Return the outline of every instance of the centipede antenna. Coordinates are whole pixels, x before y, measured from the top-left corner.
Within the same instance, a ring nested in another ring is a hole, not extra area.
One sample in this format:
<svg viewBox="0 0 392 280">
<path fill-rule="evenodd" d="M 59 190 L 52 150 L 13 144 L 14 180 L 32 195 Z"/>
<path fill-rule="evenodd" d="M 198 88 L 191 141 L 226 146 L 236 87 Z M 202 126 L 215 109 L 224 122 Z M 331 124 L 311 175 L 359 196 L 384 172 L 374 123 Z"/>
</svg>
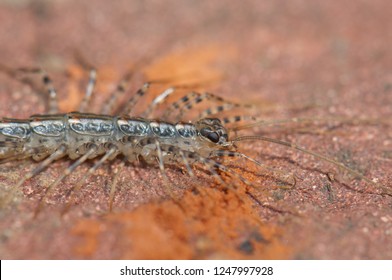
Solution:
<svg viewBox="0 0 392 280">
<path fill-rule="evenodd" d="M 94 89 L 96 83 L 96 79 L 97 73 L 95 69 L 91 69 L 90 72 L 89 77 L 89 81 L 87 85 L 84 97 L 80 105 L 79 110 L 81 112 L 85 112 L 90 102 Z"/>
<path fill-rule="evenodd" d="M 300 146 L 294 143 L 281 140 L 267 137 L 263 136 L 241 136 L 236 138 L 231 141 L 233 144 L 237 142 L 248 141 L 253 141 L 257 140 L 269 142 L 289 147 L 289 148 L 294 149 L 313 156 L 314 157 L 321 159 L 334 165 L 341 168 L 351 174 L 360 178 L 370 184 L 377 187 L 383 191 L 382 195 L 383 194 L 387 195 L 392 196 L 392 191 L 385 187 L 380 185 L 369 179 L 362 174 L 352 169 L 337 161 L 327 157 L 321 154 L 311 151 Z"/>
</svg>

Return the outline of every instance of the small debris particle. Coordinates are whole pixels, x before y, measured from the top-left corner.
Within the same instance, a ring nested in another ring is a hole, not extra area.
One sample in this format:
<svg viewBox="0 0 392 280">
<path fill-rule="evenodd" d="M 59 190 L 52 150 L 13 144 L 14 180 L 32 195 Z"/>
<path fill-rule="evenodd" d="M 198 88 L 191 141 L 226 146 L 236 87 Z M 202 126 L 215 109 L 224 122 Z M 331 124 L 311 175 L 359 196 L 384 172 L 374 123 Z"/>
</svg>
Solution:
<svg viewBox="0 0 392 280">
<path fill-rule="evenodd" d="M 252 254 L 254 250 L 254 249 L 253 245 L 250 240 L 247 240 L 243 242 L 239 245 L 238 249 L 248 255 Z"/>
</svg>

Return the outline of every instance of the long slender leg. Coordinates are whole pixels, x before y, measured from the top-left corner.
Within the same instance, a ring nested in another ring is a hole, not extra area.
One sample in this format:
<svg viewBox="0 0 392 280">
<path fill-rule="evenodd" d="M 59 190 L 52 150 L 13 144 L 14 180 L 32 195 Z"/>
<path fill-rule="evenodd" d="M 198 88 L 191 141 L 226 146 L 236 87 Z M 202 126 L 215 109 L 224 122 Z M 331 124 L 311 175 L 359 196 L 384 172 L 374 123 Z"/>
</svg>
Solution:
<svg viewBox="0 0 392 280">
<path fill-rule="evenodd" d="M 369 179 L 357 171 L 348 167 L 342 163 L 339 162 L 326 156 L 304 148 L 294 143 L 268 137 L 262 136 L 241 136 L 232 140 L 232 144 L 233 143 L 244 141 L 254 141 L 256 140 L 263 141 L 285 146 L 295 150 L 299 151 L 330 163 L 337 167 L 342 169 L 349 173 L 353 176 L 357 177 L 378 188 L 382 192 L 381 194 L 385 195 L 392 196 L 392 190 L 389 188 L 381 185 Z"/>
<path fill-rule="evenodd" d="M 47 109 L 46 109 L 49 114 L 55 114 L 59 112 L 58 104 L 57 93 L 53 85 L 52 81 L 48 75 L 45 71 L 39 68 L 19 68 L 14 70 L 7 67 L 3 65 L 0 65 L 0 71 L 4 72 L 11 77 L 29 85 L 34 88 L 34 84 L 33 81 L 25 77 L 19 77 L 18 72 L 35 74 L 39 74 L 41 76 L 43 85 L 44 85 L 47 91 L 48 97 Z"/>
<path fill-rule="evenodd" d="M 134 75 L 134 70 L 132 69 L 127 72 L 119 82 L 116 87 L 114 91 L 107 100 L 103 106 L 101 110 L 102 114 L 116 114 L 118 109 L 116 106 L 118 102 L 118 101 L 125 93 L 129 85 L 130 80 L 131 80 Z"/>
<path fill-rule="evenodd" d="M 182 154 L 185 159 L 184 163 L 189 166 L 189 162 L 200 162 L 206 165 L 211 168 L 209 170 L 216 179 L 223 184 L 226 185 L 226 184 L 218 173 L 216 173 L 215 169 L 218 169 L 224 172 L 232 175 L 244 183 L 253 186 L 255 185 L 244 178 L 240 175 L 232 171 L 226 166 L 213 160 L 213 159 L 200 156 L 199 153 L 182 150 L 177 147 L 169 145 L 162 145 L 160 148 L 161 151 L 163 151 L 174 154 Z"/>
<path fill-rule="evenodd" d="M 173 86 L 165 90 L 154 99 L 150 104 L 143 115 L 144 117 L 151 118 L 153 112 L 157 106 L 165 102 L 169 96 L 173 94 L 177 89 L 186 89 L 190 87 L 189 85 L 176 85 L 178 86 Z M 172 110 L 166 110 L 165 112 L 170 114 L 170 111 Z M 165 114 L 161 117 L 165 118 L 167 117 Z"/>
<path fill-rule="evenodd" d="M 156 138 L 147 138 L 142 140 L 137 144 L 143 147 L 149 145 L 154 145 L 156 150 L 155 150 L 159 166 L 160 172 L 164 181 L 164 186 L 167 192 L 174 201 L 181 207 L 181 203 L 180 205 L 178 199 L 174 194 L 171 188 L 170 187 L 170 181 L 166 173 L 164 164 L 165 164 L 163 155 L 163 151 L 167 152 L 168 153 L 178 152 L 180 150 L 177 147 L 165 144 L 161 144 Z M 193 175 L 193 173 L 190 167 L 188 162 L 185 160 L 184 162 L 188 169 L 189 173 Z M 184 158 L 186 158 L 186 156 L 183 152 Z"/>
<path fill-rule="evenodd" d="M 240 105 L 236 104 L 228 103 L 224 103 L 224 104 L 213 107 L 208 108 L 199 114 L 198 119 L 205 118 L 212 115 L 215 115 L 224 111 L 226 111 L 231 110 L 231 109 L 240 107 Z"/>
<path fill-rule="evenodd" d="M 114 155 L 117 151 L 117 147 L 112 147 L 90 168 L 87 172 L 78 182 L 78 183 L 69 190 L 66 196 L 69 197 L 69 200 L 62 212 L 62 214 L 64 214 L 68 211 L 74 200 L 73 199 L 76 195 L 81 189 L 81 188 L 89 176 L 90 176 L 103 164 Z"/>
<path fill-rule="evenodd" d="M 184 211 L 186 211 L 183 206 L 179 199 L 173 194 L 170 188 L 169 181 L 164 170 L 162 154 L 163 151 L 170 153 L 179 154 L 181 157 L 183 163 L 186 167 L 189 175 L 194 179 L 195 176 L 191 168 L 189 160 L 196 160 L 190 156 L 189 152 L 181 149 L 175 146 L 165 144 L 161 145 L 158 142 L 157 147 L 157 151 L 160 167 L 161 173 L 166 178 L 165 182 L 169 193 L 174 202 Z M 223 185 L 227 185 L 221 177 L 214 168 L 209 168 L 210 173 L 214 176 L 214 178 L 218 181 Z M 194 188 L 199 189 L 195 185 Z"/>
<path fill-rule="evenodd" d="M 147 93 L 149 88 L 150 88 L 150 83 L 145 83 L 142 88 L 141 88 L 138 90 L 137 91 L 135 95 L 134 95 L 129 99 L 125 108 L 123 111 L 123 114 L 130 115 L 131 115 L 134 108 L 139 99 Z"/>
<path fill-rule="evenodd" d="M 44 84 L 47 90 L 49 98 L 48 103 L 48 113 L 51 114 L 55 114 L 59 112 L 58 104 L 58 100 L 57 93 L 53 85 L 52 81 L 48 75 L 44 70 L 40 69 L 34 69 L 20 68 L 19 71 L 26 72 L 37 73 L 41 75 L 43 84 Z"/>
<path fill-rule="evenodd" d="M 128 85 L 128 81 L 124 79 L 125 80 L 120 81 L 115 90 L 111 95 L 109 98 L 105 103 L 101 110 L 102 114 L 107 114 L 105 115 L 111 114 L 115 114 L 114 110 L 115 110 L 116 105 L 121 96 L 125 94 L 127 85 Z"/>
<path fill-rule="evenodd" d="M 90 72 L 89 77 L 89 81 L 86 88 L 85 95 L 80 105 L 79 110 L 81 112 L 85 112 L 88 106 L 92 96 L 96 82 L 96 76 L 97 74 L 95 69 L 91 69 Z"/>
<path fill-rule="evenodd" d="M 63 172 L 57 179 L 48 186 L 44 194 L 39 201 L 39 203 L 36 209 L 34 217 L 35 216 L 37 216 L 44 203 L 44 200 L 50 193 L 63 179 L 69 175 L 79 166 L 83 163 L 92 155 L 96 152 L 97 148 L 94 144 L 87 150 L 87 152 L 82 156 L 66 169 Z"/>
<path fill-rule="evenodd" d="M 236 181 L 232 181 L 228 182 L 224 181 L 222 177 L 216 172 L 216 168 L 217 169 L 231 176 L 240 181 L 246 185 L 256 188 L 259 187 L 254 184 L 237 173 L 231 170 L 226 166 L 210 158 L 203 157 L 196 153 L 187 151 L 183 151 L 186 157 L 191 160 L 195 160 L 201 163 L 207 167 L 207 169 L 221 185 L 228 189 L 232 190 L 239 200 L 243 202 L 243 198 L 238 191 L 238 186 Z"/>
<path fill-rule="evenodd" d="M 117 172 L 116 172 L 114 177 L 113 178 L 113 182 L 112 180 L 109 196 L 109 211 L 112 212 L 114 200 L 115 193 L 119 176 L 122 170 L 125 165 L 125 163 L 124 161 L 119 164 Z"/>
<path fill-rule="evenodd" d="M 191 100 L 195 98 L 196 96 L 200 96 L 202 94 L 193 91 L 188 93 L 178 100 L 174 102 L 169 106 L 165 112 L 162 117 L 163 119 L 167 119 L 170 115 L 171 114 L 175 111 L 181 110 L 182 107 Z"/>
<path fill-rule="evenodd" d="M 137 91 L 135 95 L 134 95 L 129 99 L 125 108 L 122 113 L 124 114 L 131 115 L 133 109 L 141 97 L 147 94 L 148 90 L 152 83 L 159 83 L 156 81 L 152 82 L 148 82 L 144 84 L 142 88 Z M 145 113 L 144 114 L 145 116 L 149 116 L 157 106 L 165 101 L 169 95 L 171 95 L 175 90 L 176 89 L 182 86 L 174 86 L 165 90 L 154 99 L 147 108 Z"/>
<path fill-rule="evenodd" d="M 37 166 L 32 170 L 25 174 L 25 176 L 17 183 L 16 188 L 17 189 L 22 186 L 24 182 L 31 178 L 35 176 L 47 167 L 53 162 L 64 156 L 66 153 L 66 147 L 65 145 L 61 145 L 56 151 L 44 160 Z"/>
<path fill-rule="evenodd" d="M 193 170 L 192 170 L 188 160 L 185 155 L 183 151 L 181 150 L 178 151 L 183 161 L 183 162 L 187 169 L 188 173 L 191 177 L 195 177 Z"/>
<path fill-rule="evenodd" d="M 286 124 L 313 124 L 326 123 L 341 122 L 348 125 L 357 125 L 361 124 L 368 125 L 379 125 L 381 124 L 388 125 L 388 121 L 383 122 L 383 120 L 371 119 L 356 119 L 341 117 L 317 118 L 295 118 L 281 119 L 267 120 L 254 117 L 244 116 L 237 116 L 230 118 L 224 119 L 224 124 L 229 124 L 238 122 L 251 120 L 253 122 L 251 123 L 230 128 L 231 131 L 236 131 L 248 129 L 256 127 L 271 126 L 281 125 Z"/>
<path fill-rule="evenodd" d="M 158 160 L 160 171 L 161 174 L 164 180 L 164 184 L 167 191 L 171 198 L 173 198 L 174 201 L 178 202 L 178 198 L 176 197 L 172 191 L 170 181 L 166 174 L 164 166 L 164 162 L 162 150 L 160 144 L 158 140 L 155 140 L 156 149 L 157 153 Z"/>
<path fill-rule="evenodd" d="M 158 105 L 163 103 L 168 97 L 170 95 L 173 93 L 174 93 L 175 89 L 176 88 L 172 87 L 165 90 L 153 100 L 142 115 L 142 117 L 152 118 L 152 113 L 154 110 Z"/>
<path fill-rule="evenodd" d="M 212 101 L 216 103 L 224 103 L 221 105 L 217 106 L 213 108 L 209 108 L 203 111 L 199 116 L 199 118 L 206 117 L 213 114 L 239 107 L 250 107 L 250 105 L 241 105 L 236 103 L 230 102 L 224 99 L 223 98 L 207 92 L 203 93 L 194 92 L 190 92 L 184 96 L 180 99 L 170 105 L 164 116 L 166 118 L 173 112 L 178 111 L 177 120 L 181 119 L 184 114 L 188 111 L 192 109 L 194 105 L 201 103 L 205 101 Z"/>
<path fill-rule="evenodd" d="M 196 159 L 200 162 L 206 165 L 208 169 L 218 181 L 222 183 L 223 186 L 227 186 L 230 190 L 234 191 L 234 193 L 240 201 L 244 202 L 243 198 L 236 188 L 237 185 L 233 182 L 228 183 L 223 181 L 222 177 L 214 169 L 218 169 L 234 177 L 243 183 L 254 188 L 260 187 L 256 185 L 244 178 L 236 172 L 232 171 L 226 166 L 217 162 L 213 159 L 202 157 L 195 153 L 190 152 L 186 152 L 188 158 Z M 270 205 L 266 203 L 260 201 L 247 190 L 245 190 L 245 193 L 262 206 L 275 211 L 283 212 L 287 212 L 293 214 L 298 214 L 288 211 L 284 211 L 277 209 Z M 235 156 L 242 157 L 248 159 L 257 164 L 258 162 L 240 153 L 234 152 L 234 154 L 230 151 L 225 151 L 217 151 L 216 156 Z"/>
<path fill-rule="evenodd" d="M 291 185 L 293 188 L 296 184 L 296 179 L 294 175 L 285 173 L 280 170 L 267 166 L 256 160 L 242 153 L 238 152 L 231 151 L 225 150 L 217 150 L 210 154 L 211 157 L 222 157 L 226 156 L 229 157 L 235 157 L 242 158 L 249 161 L 253 163 L 260 168 L 261 168 L 270 172 L 275 176 L 278 174 L 282 176 L 282 179 L 278 179 L 281 181 Z M 287 182 L 288 178 L 290 178 L 292 182 Z"/>
<path fill-rule="evenodd" d="M 186 151 L 185 154 L 189 159 L 196 158 L 199 162 L 203 163 L 209 167 L 210 167 L 209 171 L 211 171 L 215 169 L 218 169 L 226 173 L 235 177 L 247 185 L 256 187 L 253 183 L 243 177 L 235 172 L 230 170 L 228 167 L 210 158 L 203 157 L 196 153 Z M 223 181 L 221 177 L 218 175 L 220 177 L 219 181 Z"/>
<path fill-rule="evenodd" d="M 23 177 L 10 191 L 5 199 L 6 204 L 11 200 L 17 190 L 22 186 L 24 182 L 40 173 L 40 172 L 46 168 L 53 162 L 64 156 L 66 153 L 66 149 L 65 145 L 62 145 L 52 154 L 39 164 L 32 170 L 26 173 Z"/>
</svg>

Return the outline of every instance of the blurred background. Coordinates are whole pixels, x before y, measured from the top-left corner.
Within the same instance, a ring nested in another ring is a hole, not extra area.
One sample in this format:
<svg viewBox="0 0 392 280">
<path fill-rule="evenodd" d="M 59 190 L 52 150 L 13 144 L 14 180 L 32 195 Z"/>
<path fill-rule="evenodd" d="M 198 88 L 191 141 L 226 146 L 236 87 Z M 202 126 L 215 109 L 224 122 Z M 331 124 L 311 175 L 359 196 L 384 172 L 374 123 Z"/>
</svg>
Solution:
<svg viewBox="0 0 392 280">
<path fill-rule="evenodd" d="M 392 23 L 391 18 L 392 2 L 387 0 L 331 1 L 316 0 L 238 1 L 195 1 L 15 0 L 0 0 L 0 63 L 9 67 L 42 67 L 50 74 L 59 92 L 61 110 L 67 112 L 77 109 L 89 74 L 76 59 L 80 57 L 98 69 L 97 95 L 91 111 L 97 111 L 124 74 L 131 69 L 136 73 L 130 89 L 135 90 L 148 80 L 169 79 L 172 84 L 196 84 L 200 90 L 208 90 L 230 100 L 252 104 L 258 109 L 252 114 L 269 119 L 340 116 L 353 119 L 369 119 L 384 123 L 392 117 Z M 360 191 L 330 182 L 325 174 L 331 167 L 324 163 L 274 146 L 247 149 L 258 159 L 282 169 L 298 174 L 300 183 L 295 190 L 254 191 L 255 200 L 242 204 L 237 196 L 224 194 L 218 189 L 206 189 L 207 195 L 199 196 L 184 188 L 178 190 L 188 211 L 181 212 L 172 201 L 162 200 L 162 192 L 152 190 L 159 180 L 159 172 L 154 169 L 154 175 L 142 168 L 138 171 L 146 182 L 135 183 L 131 191 L 124 189 L 117 194 L 118 212 L 106 215 L 105 208 L 96 206 L 107 201 L 107 192 L 98 197 L 88 193 L 66 218 L 55 217 L 48 207 L 38 219 L 32 220 L 30 214 L 37 200 L 34 196 L 35 185 L 57 174 L 66 165 L 57 165 L 42 179 L 34 180 L 22 190 L 31 197 L 10 209 L 2 209 L 0 213 L 0 258 L 51 258 L 239 258 L 318 259 L 322 258 L 363 259 L 392 259 L 390 198 L 369 193 Z M 362 125 L 343 127 L 330 134 L 288 136 L 286 132 L 282 137 L 336 158 L 382 184 L 391 186 L 392 132 L 381 125 Z M 2 73 L 0 80 L 0 116 L 24 118 L 45 111 L 43 99 Z M 16 180 L 21 171 L 2 168 L 1 185 L 4 190 Z M 171 178 L 175 185 L 190 179 L 175 171 Z M 136 179 L 130 170 L 121 181 L 125 184 Z M 92 182 L 102 189 L 103 180 L 95 177 Z M 89 211 L 83 210 L 83 204 L 91 204 Z M 57 209 L 56 201 L 54 197 L 51 207 Z"/>
</svg>

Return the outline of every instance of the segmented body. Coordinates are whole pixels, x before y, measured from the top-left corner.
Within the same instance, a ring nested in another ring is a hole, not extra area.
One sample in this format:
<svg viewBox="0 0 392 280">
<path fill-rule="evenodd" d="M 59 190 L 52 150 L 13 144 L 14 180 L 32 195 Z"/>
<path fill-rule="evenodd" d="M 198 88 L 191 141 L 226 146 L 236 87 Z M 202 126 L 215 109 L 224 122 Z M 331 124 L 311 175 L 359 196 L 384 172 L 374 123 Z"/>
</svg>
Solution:
<svg viewBox="0 0 392 280">
<path fill-rule="evenodd" d="M 0 159 L 12 157 L 16 159 L 30 158 L 39 161 L 52 154 L 62 146 L 66 147 L 63 156 L 67 155 L 71 159 L 77 159 L 95 146 L 94 152 L 88 158 L 92 159 L 106 153 L 111 149 L 116 150 L 111 156 L 111 160 L 120 154 L 132 162 L 140 156 L 148 162 L 156 162 L 156 156 L 157 142 L 162 148 L 164 162 L 175 162 L 181 161 L 175 149 L 186 152 L 195 153 L 203 157 L 208 157 L 210 153 L 216 149 L 214 143 L 205 139 L 201 133 L 204 128 L 210 126 L 220 131 L 222 139 L 221 144 L 227 142 L 227 132 L 218 119 L 202 119 L 194 124 L 181 122 L 173 123 L 126 116 L 112 116 L 73 112 L 73 113 L 54 115 L 35 115 L 28 119 L 1 119 L 0 124 L 0 142 L 2 146 L 0 150 Z"/>
<path fill-rule="evenodd" d="M 0 161 L 9 161 L 30 158 L 40 162 L 37 166 L 26 174 L 19 182 L 14 190 L 21 186 L 25 181 L 36 175 L 60 158 L 68 156 L 73 162 L 47 189 L 41 200 L 67 176 L 87 160 L 98 158 L 74 189 L 80 189 L 87 177 L 95 172 L 102 164 L 122 155 L 127 161 L 134 162 L 142 158 L 148 163 L 159 164 L 160 171 L 167 184 L 168 180 L 165 171 L 165 164 L 175 164 L 185 166 L 189 175 L 193 177 L 192 164 L 200 164 L 212 174 L 220 183 L 233 186 L 234 182 L 224 181 L 218 170 L 228 174 L 236 180 L 249 185 L 254 184 L 222 163 L 219 159 L 225 157 L 234 157 L 248 160 L 264 171 L 271 172 L 284 181 L 295 184 L 295 177 L 288 179 L 287 174 L 264 165 L 252 158 L 238 151 L 235 143 L 242 141 L 253 140 L 265 141 L 289 147 L 328 162 L 377 187 L 385 194 L 391 195 L 390 189 L 379 185 L 359 173 L 332 159 L 301 147 L 295 144 L 262 136 L 242 136 L 229 140 L 229 132 L 250 128 L 268 123 L 261 121 L 253 124 L 228 128 L 224 125 L 250 119 L 245 116 L 234 116 L 222 119 L 212 118 L 218 113 L 242 106 L 223 99 L 212 94 L 191 92 L 171 104 L 163 116 L 166 118 L 174 112 L 178 118 L 195 105 L 209 99 L 218 104 L 202 111 L 197 122 L 168 122 L 149 118 L 156 107 L 176 90 L 172 87 L 162 92 L 147 107 L 143 117 L 131 117 L 131 112 L 141 97 L 147 93 L 150 85 L 148 82 L 130 98 L 121 115 L 105 115 L 117 111 L 112 109 L 119 96 L 125 92 L 123 80 L 118 86 L 102 110 L 105 114 L 94 114 L 85 112 L 94 88 L 96 73 L 94 69 L 90 73 L 90 78 L 79 112 L 59 114 L 56 92 L 49 77 L 42 71 L 34 69 L 26 71 L 41 74 L 43 83 L 46 87 L 48 99 L 47 104 L 49 115 L 34 115 L 27 119 L 14 119 L 4 118 L 0 120 Z M 1 69 L 13 77 L 17 77 L 16 72 L 9 69 Z M 112 187 L 110 205 L 111 209 L 115 187 Z"/>
</svg>

